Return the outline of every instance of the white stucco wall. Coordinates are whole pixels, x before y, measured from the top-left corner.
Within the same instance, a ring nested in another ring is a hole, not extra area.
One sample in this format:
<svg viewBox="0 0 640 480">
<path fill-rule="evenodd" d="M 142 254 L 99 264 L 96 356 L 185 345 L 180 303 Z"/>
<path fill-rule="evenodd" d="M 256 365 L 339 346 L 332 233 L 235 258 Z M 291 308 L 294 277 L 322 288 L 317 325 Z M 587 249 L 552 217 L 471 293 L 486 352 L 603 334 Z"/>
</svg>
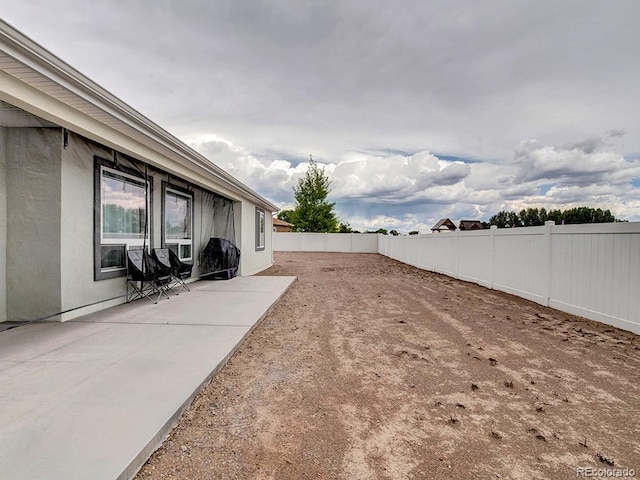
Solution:
<svg viewBox="0 0 640 480">
<path fill-rule="evenodd" d="M 255 217 L 256 205 L 248 201 L 243 201 L 241 209 L 235 208 L 240 211 L 241 219 L 236 225 L 241 224 L 241 241 L 240 245 L 241 253 L 241 262 L 240 275 L 251 275 L 259 272 L 271 266 L 272 264 L 272 212 L 265 211 L 265 249 L 256 251 L 256 243 L 255 232 L 256 234 Z"/>
<path fill-rule="evenodd" d="M 62 150 L 61 197 L 61 217 L 60 221 L 61 241 L 60 259 L 61 295 L 61 311 L 66 312 L 61 318 L 65 320 L 124 301 L 126 290 L 126 277 L 94 281 L 94 156 L 109 159 L 114 155 L 112 151 L 71 133 L 67 149 Z M 255 204 L 246 200 L 234 202 L 234 211 L 236 243 L 241 250 L 241 261 L 240 274 L 245 275 L 256 273 L 270 266 L 272 261 L 271 213 L 265 211 L 266 231 L 264 251 L 255 251 Z M 149 169 L 149 175 L 153 180 L 152 225 L 151 248 L 162 246 L 162 182 L 168 179 L 166 174 Z M 212 211 L 201 209 L 202 196 L 197 188 L 194 197 L 194 237 L 193 242 L 194 260 L 193 278 L 199 276 L 199 253 L 206 244 L 209 236 L 215 236 L 215 232 L 201 232 L 202 215 L 212 215 Z"/>
<path fill-rule="evenodd" d="M 6 238 L 6 287 L 7 319 L 16 321 L 42 319 L 60 312 L 60 202 L 61 140 L 61 130 L 56 128 L 7 128 L 6 133 L 7 164 L 6 169 Z"/>
<path fill-rule="evenodd" d="M 125 301 L 126 277 L 94 281 L 94 155 L 111 160 L 113 151 L 70 132 L 68 148 L 62 148 L 62 129 L 27 128 L 13 129 L 0 129 L 0 247 L 0 320 L 69 319 Z M 255 250 L 255 204 L 245 199 L 234 203 L 236 244 L 242 249 L 240 275 L 254 274 L 272 265 L 272 221 L 270 212 L 265 211 L 265 250 Z M 150 170 L 153 181 L 153 217 L 151 247 L 161 247 L 162 203 L 162 182 L 168 175 Z M 194 198 L 194 277 L 198 275 L 197 255 L 203 246 L 198 232 L 202 211 L 198 206 L 199 194 Z"/>
<path fill-rule="evenodd" d="M 70 134 L 68 147 L 62 151 L 61 196 L 61 248 L 60 252 L 61 264 L 61 287 L 62 311 L 66 312 L 94 303 L 120 297 L 123 302 L 126 286 L 124 278 L 116 278 L 94 282 L 94 155 L 108 159 L 112 157 L 111 151 L 89 142 L 78 136 Z"/>
<path fill-rule="evenodd" d="M 6 129 L 0 126 L 0 321 L 6 321 L 7 317 L 6 312 L 6 243 L 7 239 L 6 202 Z"/>
</svg>

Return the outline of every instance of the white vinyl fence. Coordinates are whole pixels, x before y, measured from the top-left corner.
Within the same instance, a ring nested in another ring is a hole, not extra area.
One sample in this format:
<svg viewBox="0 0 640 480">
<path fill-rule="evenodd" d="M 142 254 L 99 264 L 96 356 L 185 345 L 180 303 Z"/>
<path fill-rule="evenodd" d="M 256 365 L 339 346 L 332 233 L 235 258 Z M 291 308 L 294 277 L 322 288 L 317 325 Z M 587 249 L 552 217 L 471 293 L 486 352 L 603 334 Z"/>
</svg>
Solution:
<svg viewBox="0 0 640 480">
<path fill-rule="evenodd" d="M 640 223 L 618 223 L 556 226 L 550 221 L 545 226 L 508 229 L 497 229 L 401 237 L 380 236 L 379 241 L 379 253 L 426 270 L 437 272 L 516 295 L 556 309 L 595 320 L 640 334 Z"/>
<path fill-rule="evenodd" d="M 556 226 L 550 221 L 545 226 L 508 229 L 498 229 L 395 237 L 382 235 L 342 234 L 275 233 L 275 251 L 309 251 L 379 253 L 417 267 L 513 294 L 559 310 L 578 315 L 640 334 L 640 223 L 616 223 Z"/>
<path fill-rule="evenodd" d="M 374 234 L 322 233 L 276 232 L 274 235 L 274 251 L 313 252 L 335 252 L 358 253 L 378 253 L 378 235 Z"/>
</svg>

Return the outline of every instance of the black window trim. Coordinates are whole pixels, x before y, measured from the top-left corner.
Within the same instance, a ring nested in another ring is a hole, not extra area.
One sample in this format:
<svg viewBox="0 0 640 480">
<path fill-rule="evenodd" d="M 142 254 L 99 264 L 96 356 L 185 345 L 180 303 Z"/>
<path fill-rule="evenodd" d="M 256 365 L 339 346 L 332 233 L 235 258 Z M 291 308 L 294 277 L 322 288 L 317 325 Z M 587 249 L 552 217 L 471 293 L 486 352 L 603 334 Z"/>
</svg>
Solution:
<svg viewBox="0 0 640 480">
<path fill-rule="evenodd" d="M 102 271 L 101 264 L 101 217 L 102 213 L 101 184 L 101 167 L 105 167 L 145 180 L 144 175 L 142 175 L 136 170 L 116 163 L 98 156 L 94 156 L 94 281 L 99 281 L 114 278 L 127 276 L 127 268 L 117 269 L 106 271 Z M 148 176 L 149 187 L 148 196 L 149 201 L 147 214 L 149 218 L 149 245 L 153 245 L 153 176 Z"/>
<path fill-rule="evenodd" d="M 255 208 L 255 251 L 264 251 L 266 248 L 266 215 L 265 210 L 258 207 Z M 262 245 L 260 245 L 260 222 L 261 214 L 264 221 L 264 241 Z"/>
<path fill-rule="evenodd" d="M 195 252 L 195 198 L 194 191 L 176 185 L 167 181 L 163 180 L 161 184 L 162 191 L 161 196 L 161 244 L 163 248 L 168 248 L 165 240 L 165 211 L 166 189 L 168 188 L 174 190 L 191 197 L 191 236 L 192 234 L 191 243 L 192 253 L 191 260 L 186 261 L 185 263 L 190 264 L 194 264 Z"/>
</svg>

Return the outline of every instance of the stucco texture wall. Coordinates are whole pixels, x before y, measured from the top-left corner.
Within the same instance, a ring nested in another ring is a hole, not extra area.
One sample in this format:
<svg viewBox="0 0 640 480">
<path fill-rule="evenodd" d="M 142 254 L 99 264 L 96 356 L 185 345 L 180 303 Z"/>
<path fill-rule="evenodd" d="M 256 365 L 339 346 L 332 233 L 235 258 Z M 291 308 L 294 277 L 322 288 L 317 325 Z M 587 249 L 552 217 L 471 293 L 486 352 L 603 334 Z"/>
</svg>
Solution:
<svg viewBox="0 0 640 480">
<path fill-rule="evenodd" d="M 70 132 L 67 145 L 63 147 L 62 128 L 0 128 L 1 153 L 5 153 L 0 161 L 0 211 L 8 214 L 0 216 L 0 279 L 4 280 L 0 289 L 0 320 L 69 319 L 125 300 L 126 276 L 94 281 L 94 234 L 95 184 L 95 156 L 106 159 L 113 159 L 114 151 Z M 199 254 L 209 236 L 220 236 L 220 226 L 202 228 L 203 223 L 210 225 L 213 212 L 202 206 L 203 193 L 200 189 L 149 166 L 148 172 L 153 186 L 151 209 L 153 214 L 149 247 L 162 247 L 162 199 L 163 181 L 194 192 L 194 215 L 193 248 L 194 278 L 199 274 Z M 265 250 L 255 250 L 255 204 L 247 201 L 234 201 L 234 210 L 236 243 L 242 251 L 240 275 L 254 274 L 272 265 L 272 229 L 270 212 L 265 212 Z M 122 166 L 130 162 L 121 158 Z M 208 223 L 203 222 L 203 216 L 209 218 Z"/>
<path fill-rule="evenodd" d="M 6 199 L 6 128 L 0 126 L 0 322 L 6 321 L 7 317 L 6 300 L 6 244 L 7 240 Z"/>
<path fill-rule="evenodd" d="M 70 312 L 66 318 L 73 318 L 72 310 L 106 301 L 123 301 L 126 290 L 126 277 L 120 277 L 94 282 L 94 155 L 108 160 L 114 158 L 112 150 L 71 133 L 68 147 L 62 151 L 61 198 L 61 307 L 63 312 Z M 221 225 L 212 220 L 215 212 L 210 203 L 203 200 L 204 192 L 200 189 L 166 173 L 149 167 L 147 172 L 152 181 L 151 209 L 152 213 L 150 248 L 162 247 L 162 224 L 163 182 L 171 182 L 171 186 L 193 191 L 194 196 L 193 211 L 193 277 L 200 275 L 200 253 L 210 237 L 224 236 Z M 241 249 L 241 274 L 254 273 L 271 265 L 271 224 L 268 223 L 266 232 L 267 250 L 260 252 L 255 252 L 255 205 L 236 201 L 234 205 L 235 231 L 236 243 Z M 271 221 L 270 213 L 266 212 L 267 223 Z M 126 159 L 121 158 L 122 165 L 127 165 Z"/>
<path fill-rule="evenodd" d="M 6 133 L 6 253 L 6 277 L 7 319 L 16 321 L 46 318 L 61 311 L 60 285 L 60 191 L 62 142 L 60 128 L 7 128 Z"/>
<path fill-rule="evenodd" d="M 271 212 L 265 211 L 265 250 L 256 250 L 256 205 L 250 202 L 246 201 L 241 204 L 241 241 L 240 245 L 241 253 L 241 267 L 240 271 L 241 275 L 252 275 L 272 266 L 272 232 L 273 228 Z"/>
<path fill-rule="evenodd" d="M 61 197 L 61 248 L 60 252 L 61 264 L 61 289 L 62 311 L 67 311 L 94 303 L 116 298 L 125 295 L 126 285 L 124 278 L 116 278 L 95 282 L 94 274 L 94 156 L 109 159 L 113 156 L 112 151 L 75 134 L 70 134 L 68 147 L 62 150 Z"/>
</svg>

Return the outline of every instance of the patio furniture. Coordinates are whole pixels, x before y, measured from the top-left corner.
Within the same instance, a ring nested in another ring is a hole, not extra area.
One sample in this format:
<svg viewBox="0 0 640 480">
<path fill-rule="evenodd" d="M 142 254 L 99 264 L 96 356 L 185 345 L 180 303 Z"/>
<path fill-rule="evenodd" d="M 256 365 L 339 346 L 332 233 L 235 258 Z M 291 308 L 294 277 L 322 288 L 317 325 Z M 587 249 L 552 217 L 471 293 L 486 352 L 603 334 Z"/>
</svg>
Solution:
<svg viewBox="0 0 640 480">
<path fill-rule="evenodd" d="M 171 281 L 168 286 L 167 290 L 170 290 L 177 295 L 179 294 L 182 287 L 182 280 L 178 277 L 171 260 L 170 254 L 171 250 L 167 248 L 155 248 L 152 252 L 152 256 L 162 270 L 171 276 Z M 178 287 L 178 290 L 175 290 L 174 287 Z"/>
<path fill-rule="evenodd" d="M 127 263 L 129 276 L 127 280 L 127 303 L 140 298 L 147 298 L 155 304 L 163 296 L 169 298 L 167 293 L 172 279 L 171 270 L 164 267 L 156 260 L 144 250 L 140 249 L 127 250 Z"/>
<path fill-rule="evenodd" d="M 211 238 L 202 253 L 201 262 L 201 275 L 206 278 L 215 279 L 230 279 L 236 276 L 238 270 L 240 258 L 240 250 L 229 240 L 222 238 Z"/>
<path fill-rule="evenodd" d="M 181 261 L 178 256 L 173 250 L 167 249 L 173 276 L 178 281 L 180 286 L 179 291 L 183 289 L 190 290 L 186 283 L 186 279 L 190 278 L 192 274 L 193 264 L 186 263 Z"/>
</svg>

